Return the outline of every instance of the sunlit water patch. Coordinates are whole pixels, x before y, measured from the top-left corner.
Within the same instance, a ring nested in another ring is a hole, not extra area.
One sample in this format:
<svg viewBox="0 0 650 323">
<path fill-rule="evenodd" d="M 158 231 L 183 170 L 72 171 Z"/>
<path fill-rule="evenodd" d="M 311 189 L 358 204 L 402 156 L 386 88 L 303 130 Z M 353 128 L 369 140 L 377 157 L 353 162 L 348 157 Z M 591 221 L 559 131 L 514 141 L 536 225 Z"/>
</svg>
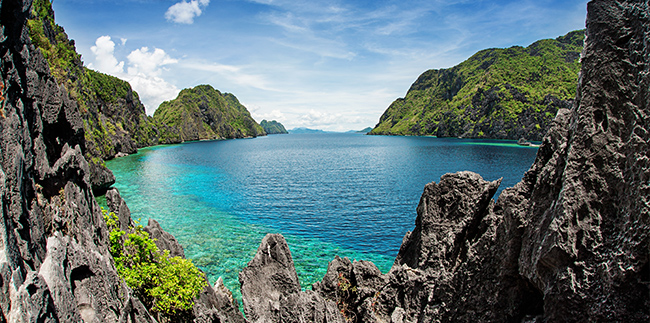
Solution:
<svg viewBox="0 0 650 323">
<path fill-rule="evenodd" d="M 517 146 L 514 142 L 408 137 L 367 136 L 352 134 L 330 134 L 302 135 L 292 134 L 241 140 L 198 142 L 142 149 L 140 153 L 106 162 L 117 178 L 116 186 L 131 210 L 134 219 L 140 218 L 144 225 L 149 217 L 154 218 L 182 244 L 187 257 L 208 274 L 212 284 L 220 275 L 236 297 L 240 298 L 238 273 L 252 259 L 261 240 L 266 233 L 281 233 L 287 238 L 302 287 L 308 288 L 325 274 L 328 262 L 336 255 L 353 259 L 373 261 L 383 273 L 388 271 L 406 232 L 413 229 L 416 215 L 415 209 L 425 184 L 439 179 L 443 173 L 470 170 L 479 173 L 488 181 L 503 177 L 502 189 L 518 182 L 534 160 L 536 149 Z"/>
</svg>

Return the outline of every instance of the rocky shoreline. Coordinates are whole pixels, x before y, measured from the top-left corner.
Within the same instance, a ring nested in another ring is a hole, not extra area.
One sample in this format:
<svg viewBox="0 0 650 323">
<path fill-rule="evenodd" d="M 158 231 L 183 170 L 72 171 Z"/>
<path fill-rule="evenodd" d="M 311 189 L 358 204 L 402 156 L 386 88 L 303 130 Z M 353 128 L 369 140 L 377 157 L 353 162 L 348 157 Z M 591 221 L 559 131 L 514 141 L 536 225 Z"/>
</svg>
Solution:
<svg viewBox="0 0 650 323">
<path fill-rule="evenodd" d="M 222 283 L 206 287 L 196 301 L 188 322 L 455 322 L 459 321 L 556 322 L 600 321 L 643 322 L 650 321 L 650 149 L 650 106 L 650 1 L 616 1 L 594 0 L 588 3 L 587 31 L 577 95 L 572 109 L 560 109 L 538 152 L 537 158 L 520 183 L 503 191 L 496 203 L 492 198 L 501 181 L 488 182 L 472 172 L 445 174 L 438 183 L 427 184 L 419 204 L 414 231 L 407 233 L 391 271 L 383 275 L 372 263 L 336 257 L 330 264 L 324 279 L 305 292 L 298 282 L 289 247 L 281 235 L 265 236 L 254 258 L 240 274 L 245 318 Z M 0 206 L 4 215 L 0 227 L 0 322 L 156 322 L 117 274 L 108 249 L 108 231 L 91 189 L 89 164 L 83 156 L 84 128 L 78 105 L 52 76 L 43 55 L 31 44 L 27 24 L 32 0 L 3 0 L 0 4 L 1 31 L 0 44 L 2 95 L 0 177 Z M 146 228 L 160 246 L 182 256 L 182 247 L 153 220 Z M 107 203 L 126 226 L 131 222 L 128 208 L 116 190 L 107 192 Z"/>
</svg>

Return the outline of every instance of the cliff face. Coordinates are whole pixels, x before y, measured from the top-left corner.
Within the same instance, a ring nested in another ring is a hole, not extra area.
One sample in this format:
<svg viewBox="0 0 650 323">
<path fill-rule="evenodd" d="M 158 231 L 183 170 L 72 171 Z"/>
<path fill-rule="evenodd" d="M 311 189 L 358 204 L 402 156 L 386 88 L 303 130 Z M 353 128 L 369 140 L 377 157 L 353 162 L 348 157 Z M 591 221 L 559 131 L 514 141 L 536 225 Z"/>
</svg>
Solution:
<svg viewBox="0 0 650 323">
<path fill-rule="evenodd" d="M 210 98 L 197 105 L 198 109 L 183 107 L 183 114 L 174 110 L 178 105 L 167 103 L 161 118 L 156 119 L 146 115 L 145 108 L 137 94 L 126 81 L 83 67 L 80 55 L 76 53 L 74 42 L 70 40 L 62 27 L 56 24 L 50 0 L 35 0 L 28 21 L 30 39 L 45 57 L 52 74 L 60 85 L 64 86 L 71 97 L 78 105 L 83 122 L 85 143 L 81 148 L 90 166 L 90 182 L 96 193 L 104 193 L 115 181 L 113 174 L 105 167 L 104 162 L 117 156 L 135 153 L 139 148 L 161 144 L 177 143 L 189 140 L 227 138 L 236 138 L 263 135 L 264 131 L 250 116 L 249 112 L 230 94 L 222 94 L 210 87 L 212 93 L 201 93 L 203 99 Z M 204 89 L 197 86 L 197 90 L 186 90 L 181 93 L 195 92 Z"/>
<path fill-rule="evenodd" d="M 234 95 L 227 93 L 222 93 L 209 85 L 200 85 L 191 89 L 185 89 L 180 92 L 177 98 L 171 101 L 163 102 L 153 115 L 157 123 L 168 125 L 173 130 L 170 134 L 175 139 L 183 141 L 210 139 L 229 139 L 262 136 L 266 134 L 260 125 L 251 117 L 249 112 L 237 99 Z"/>
<path fill-rule="evenodd" d="M 505 49 L 488 49 L 479 52 L 457 66 L 448 69 L 430 70 L 422 74 L 411 87 L 405 97 L 394 101 L 384 113 L 370 134 L 381 135 L 434 135 L 440 137 L 456 137 L 479 138 L 540 140 L 548 130 L 558 109 L 571 107 L 580 65 L 579 58 L 585 31 L 575 31 L 556 39 L 541 40 L 525 48 L 517 46 Z"/>
<path fill-rule="evenodd" d="M 130 291 L 117 276 L 107 246 L 107 231 L 99 208 L 94 199 L 89 179 L 89 167 L 82 153 L 84 142 L 83 121 L 76 101 L 71 100 L 66 89 L 58 86 L 44 57 L 31 43 L 27 26 L 32 1 L 4 0 L 0 9 L 2 24 L 0 41 L 2 105 L 0 120 L 1 146 L 0 173 L 0 207 L 4 216 L 0 228 L 0 322 L 113 322 L 133 320 L 144 322 L 152 321 L 139 301 L 130 296 Z"/>
<path fill-rule="evenodd" d="M 488 182 L 471 172 L 442 175 L 440 182 L 426 185 L 418 207 L 415 229 L 407 233 L 391 271 L 383 276 L 372 264 L 337 258 L 331 262 L 326 277 L 312 288 L 328 302 L 336 302 L 348 322 L 465 322 L 472 321 L 549 322 L 586 321 L 646 322 L 650 319 L 650 186 L 649 123 L 650 105 L 650 3 L 646 1 L 627 1 L 595 0 L 588 3 L 587 33 L 576 100 L 572 109 L 560 109 L 542 143 L 535 162 L 519 184 L 503 191 L 496 203 L 491 199 L 500 181 Z M 244 295 L 245 305 L 251 301 Z"/>
<path fill-rule="evenodd" d="M 2 0 L 0 8 L 0 58 L 0 134 L 0 208 L 4 217 L 0 224 L 0 322 L 156 322 L 139 299 L 117 274 L 109 248 L 109 234 L 100 209 L 93 196 L 90 165 L 84 157 L 83 149 L 86 138 L 84 131 L 85 118 L 74 95 L 53 76 L 60 71 L 53 71 L 41 48 L 36 48 L 31 42 L 28 18 L 33 15 L 31 0 Z M 224 285 L 218 283 L 214 289 L 208 285 L 196 299 L 190 314 L 182 322 L 245 322 Z M 183 255 L 182 247 L 153 220 L 145 229 L 155 238 L 162 248 L 168 248 L 176 255 Z M 132 225 L 128 208 L 115 191 L 110 191 L 107 198 L 112 210 L 119 214 L 123 226 Z M 110 105 L 106 105 L 101 109 L 110 109 Z M 105 110 L 107 115 L 117 115 Z"/>
<path fill-rule="evenodd" d="M 33 3 L 28 22 L 29 36 L 35 47 L 39 49 L 45 58 L 52 74 L 58 83 L 64 87 L 70 96 L 78 105 L 83 122 L 85 143 L 81 148 L 90 165 L 90 183 L 96 191 L 103 191 L 113 184 L 115 179 L 111 172 L 105 167 L 103 162 L 118 155 L 135 153 L 138 148 L 163 143 L 171 143 L 171 141 L 160 140 L 161 134 L 167 129 L 163 126 L 155 125 L 152 118 L 147 116 L 144 108 L 137 95 L 128 83 L 117 78 L 85 68 L 82 63 L 80 55 L 76 53 L 74 42 L 69 39 L 63 28 L 55 23 L 54 14 L 49 0 L 37 0 Z"/>
</svg>

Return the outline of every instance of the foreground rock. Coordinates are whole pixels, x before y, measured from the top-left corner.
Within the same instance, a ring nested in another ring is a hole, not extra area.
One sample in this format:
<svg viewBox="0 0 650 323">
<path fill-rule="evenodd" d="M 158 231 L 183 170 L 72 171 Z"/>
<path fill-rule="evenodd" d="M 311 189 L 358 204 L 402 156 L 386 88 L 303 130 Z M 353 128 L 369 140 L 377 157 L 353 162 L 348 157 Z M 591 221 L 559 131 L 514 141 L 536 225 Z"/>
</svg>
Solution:
<svg viewBox="0 0 650 323">
<path fill-rule="evenodd" d="M 415 229 L 406 235 L 396 260 L 389 273 L 382 275 L 372 264 L 337 258 L 331 262 L 324 280 L 313 285 L 314 291 L 328 301 L 335 303 L 348 321 L 361 322 L 590 322 L 595 321 L 650 322 L 650 200 L 650 148 L 650 101 L 650 5 L 648 1 L 599 1 L 588 3 L 587 34 L 582 61 L 582 73 L 574 106 L 571 110 L 560 109 L 538 152 L 535 162 L 519 184 L 503 191 L 495 204 L 492 199 L 500 181 L 488 182 L 476 174 L 465 172 L 443 175 L 439 182 L 426 185 L 418 209 Z M 291 309 L 281 296 L 272 308 Z M 264 322 L 282 322 L 271 313 Z M 264 300 L 257 299 L 253 304 L 265 305 Z M 273 272 L 265 272 L 262 277 L 273 277 Z"/>
<path fill-rule="evenodd" d="M 131 297 L 131 290 L 117 277 L 108 248 L 108 234 L 100 210 L 92 194 L 89 176 L 89 166 L 82 153 L 84 142 L 83 124 L 77 104 L 70 99 L 65 89 L 57 85 L 42 54 L 30 44 L 26 21 L 32 1 L 4 0 L 0 8 L 2 23 L 0 42 L 1 72 L 0 141 L 0 206 L 4 218 L 0 225 L 0 322 L 149 322 L 153 321 L 138 299 Z"/>
<path fill-rule="evenodd" d="M 239 277 L 244 305 L 244 309 L 247 319 L 251 322 L 341 322 L 345 321 L 339 312 L 334 302 L 325 300 L 322 296 L 312 291 L 302 291 L 288 246 L 283 236 L 276 234 L 268 234 L 262 241 L 255 256 L 242 271 Z"/>
</svg>

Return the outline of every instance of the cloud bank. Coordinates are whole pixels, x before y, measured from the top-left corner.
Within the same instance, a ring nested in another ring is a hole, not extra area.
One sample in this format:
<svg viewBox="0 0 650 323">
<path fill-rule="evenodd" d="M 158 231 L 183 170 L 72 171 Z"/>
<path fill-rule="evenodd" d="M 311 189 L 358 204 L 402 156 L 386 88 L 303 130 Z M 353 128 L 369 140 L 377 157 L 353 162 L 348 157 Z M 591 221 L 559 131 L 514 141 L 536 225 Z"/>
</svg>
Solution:
<svg viewBox="0 0 650 323">
<path fill-rule="evenodd" d="M 94 62 L 88 65 L 89 68 L 120 78 L 130 83 L 132 87 L 139 95 L 142 102 L 145 106 L 147 114 L 152 115 L 159 105 L 164 101 L 173 99 L 178 95 L 179 91 L 177 87 L 169 83 L 162 78 L 162 73 L 166 66 L 178 63 L 178 60 L 171 58 L 164 50 L 157 48 L 151 50 L 147 47 L 143 47 L 132 51 L 127 57 L 128 63 L 127 72 L 124 71 L 125 62 L 117 59 L 114 52 L 115 45 L 110 36 L 102 36 L 96 39 L 95 45 L 90 48 L 95 57 Z M 122 39 L 122 44 L 126 43 L 126 39 Z"/>
<path fill-rule="evenodd" d="M 200 16 L 204 8 L 208 6 L 210 0 L 192 0 L 189 2 L 185 1 L 179 2 L 169 7 L 165 14 L 165 18 L 169 21 L 181 24 L 193 24 L 194 18 Z"/>
</svg>

